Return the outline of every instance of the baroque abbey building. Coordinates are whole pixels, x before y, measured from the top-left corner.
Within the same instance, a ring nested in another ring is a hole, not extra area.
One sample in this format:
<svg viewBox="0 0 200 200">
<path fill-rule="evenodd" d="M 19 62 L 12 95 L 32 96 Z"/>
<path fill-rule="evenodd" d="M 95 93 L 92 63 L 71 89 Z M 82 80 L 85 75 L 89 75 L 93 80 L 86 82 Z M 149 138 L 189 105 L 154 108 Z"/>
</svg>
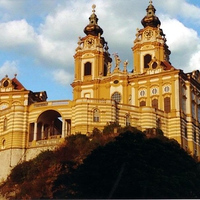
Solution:
<svg viewBox="0 0 200 200">
<path fill-rule="evenodd" d="M 200 74 L 198 70 L 188 73 L 184 73 L 183 70 L 175 68 L 170 62 L 170 51 L 166 43 L 166 38 L 164 32 L 160 27 L 161 23 L 159 19 L 155 14 L 156 10 L 151 0 L 146 10 L 146 15 L 141 22 L 144 28 L 138 29 L 132 46 L 133 62 L 132 72 L 127 71 L 128 61 L 122 61 L 118 54 L 114 54 L 113 59 L 108 51 L 108 45 L 103 35 L 103 30 L 98 24 L 98 19 L 95 13 L 95 5 L 89 18 L 89 23 L 84 29 L 85 37 L 79 37 L 74 56 L 74 79 L 71 85 L 73 89 L 73 100 L 69 100 L 47 101 L 47 95 L 45 91 L 39 92 L 33 92 L 27 89 L 18 81 L 16 75 L 12 80 L 7 76 L 1 80 L 0 87 L 0 157 L 2 164 L 0 167 L 0 179 L 6 177 L 12 167 L 23 160 L 28 160 L 34 157 L 42 150 L 54 147 L 63 141 L 65 137 L 75 133 L 89 134 L 96 128 L 102 130 L 107 123 L 118 123 L 123 127 L 130 125 L 144 131 L 158 128 L 162 130 L 165 136 L 176 139 L 184 149 L 187 149 L 197 156 L 200 156 Z"/>
</svg>

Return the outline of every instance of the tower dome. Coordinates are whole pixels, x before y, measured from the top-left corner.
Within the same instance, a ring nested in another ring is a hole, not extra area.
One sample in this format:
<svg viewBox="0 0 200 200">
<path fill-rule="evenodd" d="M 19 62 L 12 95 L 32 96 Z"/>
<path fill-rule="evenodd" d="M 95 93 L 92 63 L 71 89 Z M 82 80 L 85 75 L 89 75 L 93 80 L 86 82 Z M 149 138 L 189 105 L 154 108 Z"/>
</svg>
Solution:
<svg viewBox="0 0 200 200">
<path fill-rule="evenodd" d="M 155 14 L 156 10 L 154 6 L 152 4 L 152 0 L 150 0 L 149 5 L 146 10 L 147 12 L 146 16 L 143 18 L 141 22 L 144 27 L 150 26 L 151 27 L 157 27 L 161 25 L 161 23 L 159 19 Z"/>
<path fill-rule="evenodd" d="M 93 8 L 91 16 L 89 18 L 89 24 L 84 28 L 84 32 L 86 35 L 90 35 L 89 34 L 94 36 L 98 36 L 98 34 L 102 35 L 103 34 L 103 30 L 102 29 L 98 24 L 98 19 L 96 13 L 95 15 L 95 11 L 96 5 L 92 5 L 92 10 Z"/>
</svg>

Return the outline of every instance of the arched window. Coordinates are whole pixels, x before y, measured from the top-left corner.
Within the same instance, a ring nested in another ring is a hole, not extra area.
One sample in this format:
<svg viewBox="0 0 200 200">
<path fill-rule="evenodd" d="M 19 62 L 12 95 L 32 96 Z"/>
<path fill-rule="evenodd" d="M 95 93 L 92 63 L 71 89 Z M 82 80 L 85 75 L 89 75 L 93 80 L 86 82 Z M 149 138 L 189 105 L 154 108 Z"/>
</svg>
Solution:
<svg viewBox="0 0 200 200">
<path fill-rule="evenodd" d="M 113 96 L 112 94 L 111 99 L 116 101 L 118 104 L 121 100 L 121 94 L 119 92 L 115 92 L 114 94 L 113 92 Z"/>
<path fill-rule="evenodd" d="M 91 72 L 92 68 L 91 70 L 92 64 L 89 62 L 88 62 L 84 64 L 84 75 L 86 76 L 87 75 L 91 75 Z"/>
<path fill-rule="evenodd" d="M 145 106 L 146 106 L 146 101 L 142 100 L 144 101 L 140 101 L 140 107 Z"/>
<path fill-rule="evenodd" d="M 7 126 L 8 120 L 9 119 L 5 118 L 3 124 L 3 131 L 6 131 L 7 130 Z"/>
<path fill-rule="evenodd" d="M 165 97 L 164 100 L 164 111 L 167 113 L 169 113 L 171 109 L 170 101 L 170 97 Z"/>
<path fill-rule="evenodd" d="M 0 148 L 5 149 L 6 141 L 4 138 L 2 141 L 2 147 Z"/>
<path fill-rule="evenodd" d="M 152 107 L 156 109 L 158 109 L 158 100 L 157 99 L 153 99 L 152 102 Z"/>
<path fill-rule="evenodd" d="M 151 55 L 149 54 L 148 54 L 144 56 L 144 68 L 149 68 L 149 65 L 148 65 L 152 59 Z"/>
<path fill-rule="evenodd" d="M 98 109 L 94 109 L 93 112 L 93 121 L 95 122 L 99 122 L 100 116 L 99 110 Z"/>
<path fill-rule="evenodd" d="M 130 115 L 128 113 L 126 116 L 126 126 L 130 126 L 131 125 L 130 120 Z"/>
</svg>

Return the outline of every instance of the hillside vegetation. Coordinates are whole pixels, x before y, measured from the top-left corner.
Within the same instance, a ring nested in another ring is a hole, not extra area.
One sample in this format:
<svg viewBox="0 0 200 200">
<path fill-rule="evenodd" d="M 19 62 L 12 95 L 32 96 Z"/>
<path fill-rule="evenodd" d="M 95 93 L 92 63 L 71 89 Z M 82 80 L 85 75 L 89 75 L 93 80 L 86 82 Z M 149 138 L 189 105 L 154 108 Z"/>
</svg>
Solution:
<svg viewBox="0 0 200 200">
<path fill-rule="evenodd" d="M 38 155 L 35 159 L 21 163 L 14 168 L 9 177 L 0 188 L 1 194 L 10 199 L 60 199 L 101 198 L 200 198 L 200 165 L 186 152 L 185 152 L 175 140 L 169 139 L 159 134 L 152 137 L 148 137 L 143 133 L 136 129 L 131 127 L 124 129 L 117 127 L 120 134 L 115 135 L 109 133 L 113 133 L 113 124 L 106 127 L 102 134 L 98 129 L 94 129 L 93 133 L 90 137 L 82 134 L 73 135 L 67 138 L 65 143 L 54 151 L 45 151 Z"/>
</svg>

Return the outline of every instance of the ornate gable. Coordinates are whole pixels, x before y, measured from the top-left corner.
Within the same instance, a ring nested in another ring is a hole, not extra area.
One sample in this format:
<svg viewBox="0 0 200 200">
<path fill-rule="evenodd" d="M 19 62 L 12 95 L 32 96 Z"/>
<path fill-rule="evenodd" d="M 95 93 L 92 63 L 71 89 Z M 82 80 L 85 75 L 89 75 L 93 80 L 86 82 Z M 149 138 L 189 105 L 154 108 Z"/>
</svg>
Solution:
<svg viewBox="0 0 200 200">
<path fill-rule="evenodd" d="M 6 92 L 18 90 L 26 90 L 22 84 L 17 80 L 16 75 L 15 73 L 15 77 L 12 79 L 8 78 L 7 74 L 0 82 L 0 91 L 2 92 Z"/>
</svg>

